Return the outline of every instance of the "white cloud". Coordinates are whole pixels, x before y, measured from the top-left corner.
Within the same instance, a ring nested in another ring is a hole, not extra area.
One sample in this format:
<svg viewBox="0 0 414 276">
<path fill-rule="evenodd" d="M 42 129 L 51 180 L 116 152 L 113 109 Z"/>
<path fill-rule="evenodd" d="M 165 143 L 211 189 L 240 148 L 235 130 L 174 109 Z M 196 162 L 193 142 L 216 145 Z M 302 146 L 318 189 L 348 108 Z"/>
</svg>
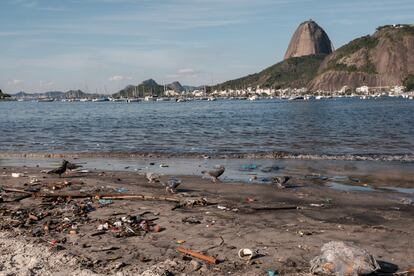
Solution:
<svg viewBox="0 0 414 276">
<path fill-rule="evenodd" d="M 24 81 L 19 79 L 15 79 L 8 82 L 9 87 L 10 86 L 14 86 L 24 83 Z"/>
<path fill-rule="evenodd" d="M 107 80 L 112 81 L 120 81 L 133 79 L 131 77 L 119 75 L 115 75 L 113 76 L 112 76 Z"/>
<path fill-rule="evenodd" d="M 54 85 L 54 82 L 52 81 L 40 81 L 40 86 L 43 87 L 49 87 Z"/>
<path fill-rule="evenodd" d="M 176 79 L 191 78 L 197 78 L 200 72 L 197 70 L 193 68 L 180 68 L 182 69 L 178 69 L 177 72 L 170 74 L 166 75 L 166 78 L 171 79 Z"/>
<path fill-rule="evenodd" d="M 182 68 L 184 69 L 179 69 L 178 72 L 180 74 L 192 74 L 196 73 L 195 69 L 191 68 Z"/>
</svg>

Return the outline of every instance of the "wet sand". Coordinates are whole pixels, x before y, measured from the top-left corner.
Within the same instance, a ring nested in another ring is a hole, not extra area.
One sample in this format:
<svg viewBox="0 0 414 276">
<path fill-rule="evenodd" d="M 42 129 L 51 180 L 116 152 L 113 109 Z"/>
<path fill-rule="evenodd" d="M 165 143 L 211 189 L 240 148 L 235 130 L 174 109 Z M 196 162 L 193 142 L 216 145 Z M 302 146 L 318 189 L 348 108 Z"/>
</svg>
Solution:
<svg viewBox="0 0 414 276">
<path fill-rule="evenodd" d="M 321 245 L 332 240 L 351 241 L 366 249 L 379 260 L 397 265 L 399 271 L 407 270 L 414 265 L 414 251 L 412 247 L 414 228 L 414 207 L 409 203 L 412 195 L 389 191 L 353 192 L 330 189 L 319 183 L 320 179 L 309 179 L 294 177 L 290 182 L 294 188 L 278 189 L 267 183 L 244 183 L 238 182 L 214 183 L 195 175 L 178 176 L 184 182 L 173 197 L 183 202 L 205 197 L 212 205 L 176 208 L 173 201 L 113 200 L 112 204 L 102 206 L 96 198 L 86 198 L 52 201 L 30 196 L 17 202 L 9 202 L 22 194 L 7 192 L 1 193 L 4 202 L 0 204 L 1 227 L 0 246 L 2 252 L 0 274 L 14 273 L 18 275 L 44 275 L 58 273 L 91 275 L 95 274 L 144 275 L 161 275 L 167 270 L 175 275 L 267 275 L 267 269 L 276 270 L 282 275 L 306 275 L 309 271 L 309 261 L 319 254 Z M 1 187 L 20 189 L 38 187 L 43 192 L 79 192 L 86 193 L 113 192 L 122 187 L 122 193 L 167 196 L 161 184 L 149 184 L 140 172 L 100 170 L 92 170 L 88 173 L 71 172 L 61 178 L 41 173 L 44 168 L 10 167 L 3 164 L 0 173 Z M 139 214 L 154 224 L 148 232 L 127 236 L 113 227 L 97 235 L 98 226 L 106 222 L 114 223 L 125 216 Z M 216 258 L 220 262 L 214 265 L 202 263 L 200 268 L 176 250 L 179 245 Z M 257 257 L 249 261 L 240 260 L 236 253 L 242 248 L 257 250 Z M 88 202 L 94 208 L 78 215 L 76 208 Z M 26 172 L 24 176 L 16 178 L 11 177 L 11 172 Z M 299 207 L 295 209 L 268 210 L 280 207 Z M 37 178 L 40 183 L 30 184 L 30 178 Z M 156 225 L 160 226 L 161 232 L 154 231 Z M 43 230 L 45 224 L 50 225 L 48 231 Z M 72 183 L 67 186 L 63 185 L 65 180 Z M 186 219 L 197 223 L 192 224 L 186 223 Z M 167 180 L 169 176 L 164 174 L 163 179 Z M 29 219 L 32 214 L 38 219 Z M 17 250 L 10 250 L 11 245 Z"/>
</svg>

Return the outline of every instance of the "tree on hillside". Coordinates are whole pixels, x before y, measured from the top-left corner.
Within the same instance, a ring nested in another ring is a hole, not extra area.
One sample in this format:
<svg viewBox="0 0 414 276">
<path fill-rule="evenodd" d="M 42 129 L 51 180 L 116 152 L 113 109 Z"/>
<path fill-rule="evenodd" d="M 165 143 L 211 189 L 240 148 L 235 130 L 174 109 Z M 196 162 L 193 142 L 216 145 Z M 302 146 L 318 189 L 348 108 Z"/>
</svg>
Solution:
<svg viewBox="0 0 414 276">
<path fill-rule="evenodd" d="M 406 88 L 406 91 L 413 91 L 414 89 L 414 75 L 411 74 L 409 75 L 404 79 L 403 84 Z"/>
<path fill-rule="evenodd" d="M 10 95 L 6 94 L 3 93 L 1 89 L 0 90 L 0 99 L 4 99 L 5 98 L 10 97 Z"/>
</svg>

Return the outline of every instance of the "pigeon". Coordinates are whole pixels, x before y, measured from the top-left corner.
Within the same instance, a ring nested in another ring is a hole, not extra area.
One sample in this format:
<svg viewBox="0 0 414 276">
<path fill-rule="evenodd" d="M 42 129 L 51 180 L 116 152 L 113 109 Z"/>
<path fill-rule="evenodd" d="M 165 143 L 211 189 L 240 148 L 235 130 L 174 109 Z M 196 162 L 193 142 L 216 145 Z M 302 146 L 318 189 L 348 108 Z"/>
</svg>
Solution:
<svg viewBox="0 0 414 276">
<path fill-rule="evenodd" d="M 160 182 L 159 175 L 155 173 L 151 172 L 147 172 L 146 175 L 146 177 L 149 183 L 156 183 Z"/>
<path fill-rule="evenodd" d="M 214 183 L 217 182 L 218 178 L 224 173 L 225 169 L 223 165 L 218 165 L 217 167 L 216 165 L 214 170 L 206 171 L 202 171 L 201 173 L 205 176 L 207 176 L 211 178 Z"/>
<path fill-rule="evenodd" d="M 68 161 L 66 168 L 72 171 L 73 170 L 77 169 L 83 166 L 78 164 L 77 164 L 69 162 Z"/>
<path fill-rule="evenodd" d="M 274 184 L 280 189 L 287 188 L 288 186 L 286 185 L 287 183 L 290 179 L 290 177 L 288 176 L 284 176 L 280 177 L 272 177 L 272 184 Z"/>
<path fill-rule="evenodd" d="M 166 192 L 174 193 L 176 192 L 176 188 L 180 185 L 182 181 L 178 179 L 174 178 L 170 179 L 169 179 L 167 183 L 161 183 L 165 186 Z"/>
<path fill-rule="evenodd" d="M 69 162 L 67 160 L 63 160 L 62 165 L 59 167 L 55 169 L 48 171 L 47 174 L 58 174 L 60 178 L 62 174 L 66 172 L 67 166 Z"/>
</svg>

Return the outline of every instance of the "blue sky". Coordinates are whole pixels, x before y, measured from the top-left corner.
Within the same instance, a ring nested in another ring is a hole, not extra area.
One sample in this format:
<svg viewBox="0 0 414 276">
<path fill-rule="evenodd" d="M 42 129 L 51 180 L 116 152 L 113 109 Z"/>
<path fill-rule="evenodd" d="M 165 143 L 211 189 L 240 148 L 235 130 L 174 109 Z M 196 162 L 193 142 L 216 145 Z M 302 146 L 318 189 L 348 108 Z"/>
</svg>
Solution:
<svg viewBox="0 0 414 276">
<path fill-rule="evenodd" d="M 184 84 L 198 85 L 215 83 L 253 73 L 282 60 L 290 38 L 299 23 L 311 18 L 324 28 L 336 48 L 359 36 L 373 33 L 378 25 L 401 23 L 414 23 L 414 0 L 408 0 L 234 0 L 25 0 L 0 0 L 0 89 L 10 93 L 22 90 L 31 92 L 40 91 L 80 89 L 92 92 L 115 92 L 126 85 L 140 83 L 143 79 L 153 78 L 159 83 L 168 83 L 177 80 Z"/>
</svg>

